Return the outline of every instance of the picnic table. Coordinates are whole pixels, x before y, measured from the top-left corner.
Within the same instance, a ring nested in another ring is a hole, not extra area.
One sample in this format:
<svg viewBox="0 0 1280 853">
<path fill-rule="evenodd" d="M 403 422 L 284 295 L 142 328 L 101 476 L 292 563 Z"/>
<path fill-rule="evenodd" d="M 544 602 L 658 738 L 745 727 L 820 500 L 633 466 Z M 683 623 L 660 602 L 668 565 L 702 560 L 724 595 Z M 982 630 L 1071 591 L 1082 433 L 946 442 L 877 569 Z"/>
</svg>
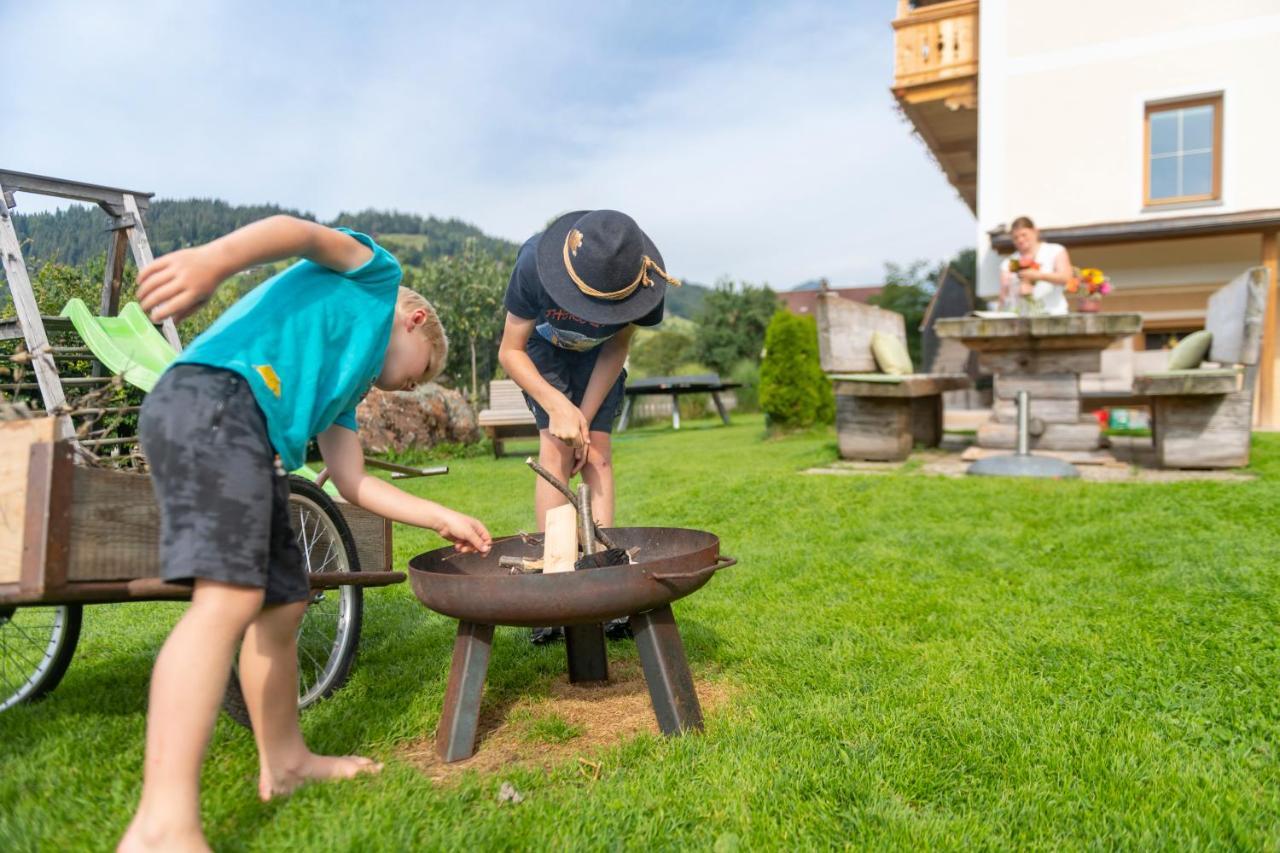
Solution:
<svg viewBox="0 0 1280 853">
<path fill-rule="evenodd" d="M 629 381 L 624 390 L 624 403 L 617 431 L 623 432 L 627 427 L 635 398 L 644 395 L 670 395 L 672 402 L 672 423 L 674 429 L 680 429 L 679 396 L 683 394 L 709 393 L 724 425 L 730 424 L 727 412 L 718 392 L 740 388 L 742 383 L 722 381 L 717 373 L 696 375 L 654 377 Z"/>
<path fill-rule="evenodd" d="M 989 317 L 973 316 L 937 320 L 935 330 L 940 339 L 955 338 L 977 353 L 980 367 L 994 374 L 995 399 L 991 418 L 979 427 L 977 439 L 982 448 L 1011 449 L 1016 445 L 1016 396 L 1019 391 L 1029 392 L 1032 446 L 1045 450 L 1092 451 L 1101 447 L 1101 427 L 1095 419 L 1080 412 L 1080 374 L 1100 371 L 1102 351 L 1115 342 L 1142 330 L 1140 313 L 1084 313 L 1053 316 L 1015 317 Z"/>
</svg>

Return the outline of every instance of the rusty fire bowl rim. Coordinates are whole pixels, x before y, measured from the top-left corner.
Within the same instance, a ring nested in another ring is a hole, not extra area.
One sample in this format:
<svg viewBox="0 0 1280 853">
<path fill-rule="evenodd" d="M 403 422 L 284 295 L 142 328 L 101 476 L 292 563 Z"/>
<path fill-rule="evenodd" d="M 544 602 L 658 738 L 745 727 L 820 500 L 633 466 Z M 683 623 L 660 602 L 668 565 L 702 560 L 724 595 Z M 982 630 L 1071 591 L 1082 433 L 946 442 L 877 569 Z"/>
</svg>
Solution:
<svg viewBox="0 0 1280 853">
<path fill-rule="evenodd" d="M 642 549 L 635 564 L 552 574 L 512 575 L 497 566 L 500 556 L 537 557 L 541 549 L 516 536 L 497 539 L 488 555 L 460 554 L 450 545 L 417 555 L 408 562 L 410 585 L 421 604 L 437 613 L 466 622 L 523 627 L 589 624 L 652 610 L 691 594 L 707 583 L 715 572 L 737 562 L 719 553 L 719 537 L 706 531 L 667 527 L 606 528 L 606 533 L 624 549 L 638 544 Z M 645 553 L 663 553 L 660 557 L 645 559 Z"/>
</svg>

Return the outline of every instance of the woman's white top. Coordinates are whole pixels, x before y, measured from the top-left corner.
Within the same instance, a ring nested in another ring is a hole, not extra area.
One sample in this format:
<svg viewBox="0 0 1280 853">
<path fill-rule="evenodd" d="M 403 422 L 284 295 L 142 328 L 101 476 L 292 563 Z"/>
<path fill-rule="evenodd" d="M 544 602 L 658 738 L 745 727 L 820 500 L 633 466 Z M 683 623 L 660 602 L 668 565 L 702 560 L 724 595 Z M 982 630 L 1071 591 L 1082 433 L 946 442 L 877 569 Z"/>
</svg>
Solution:
<svg viewBox="0 0 1280 853">
<path fill-rule="evenodd" d="M 1047 281 L 1038 280 L 1034 283 L 1032 296 L 1048 315 L 1064 315 L 1069 313 L 1069 305 L 1066 298 L 1063 285 L 1054 284 Z M 1040 270 L 1047 272 L 1054 272 L 1057 259 L 1066 250 L 1059 244 L 1040 242 L 1034 257 Z M 1018 294 L 1018 280 L 1010 270 L 1010 263 L 1015 255 L 1005 259 L 1001 266 L 1002 272 L 1012 277 L 1014 296 Z"/>
</svg>

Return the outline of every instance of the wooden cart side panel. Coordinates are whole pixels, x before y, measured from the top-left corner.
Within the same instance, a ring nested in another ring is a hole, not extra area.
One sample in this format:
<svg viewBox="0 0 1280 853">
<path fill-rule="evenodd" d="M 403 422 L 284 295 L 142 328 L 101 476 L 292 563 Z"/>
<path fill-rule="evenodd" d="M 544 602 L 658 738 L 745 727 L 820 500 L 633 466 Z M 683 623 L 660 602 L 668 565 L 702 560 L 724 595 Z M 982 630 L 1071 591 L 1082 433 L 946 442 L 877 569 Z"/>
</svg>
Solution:
<svg viewBox="0 0 1280 853">
<path fill-rule="evenodd" d="M 49 418 L 0 422 L 0 584 L 18 583 L 22 577 L 28 510 L 29 491 L 31 449 L 33 445 L 51 443 L 55 436 L 55 421 Z"/>
<path fill-rule="evenodd" d="M 368 572 L 380 572 L 391 571 L 392 557 L 391 548 L 392 526 L 390 521 L 364 509 L 349 503 L 340 502 L 336 504 L 346 520 L 355 540 L 361 571 Z"/>
<path fill-rule="evenodd" d="M 73 493 L 67 578 L 71 581 L 106 580 L 124 580 L 159 577 L 159 515 L 150 478 L 144 475 L 76 465 L 73 474 Z"/>
</svg>

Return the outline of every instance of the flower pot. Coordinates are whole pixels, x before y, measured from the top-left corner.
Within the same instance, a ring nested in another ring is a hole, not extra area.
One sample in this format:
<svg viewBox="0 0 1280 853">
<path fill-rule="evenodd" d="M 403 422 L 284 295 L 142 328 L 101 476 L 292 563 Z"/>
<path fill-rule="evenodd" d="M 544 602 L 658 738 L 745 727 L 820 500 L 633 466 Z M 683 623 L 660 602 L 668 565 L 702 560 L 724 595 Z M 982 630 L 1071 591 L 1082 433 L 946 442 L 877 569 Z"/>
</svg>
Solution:
<svg viewBox="0 0 1280 853">
<path fill-rule="evenodd" d="M 1077 309 L 1079 313 L 1097 313 L 1101 311 L 1101 299 L 1092 297 L 1087 297 L 1079 301 Z"/>
</svg>

